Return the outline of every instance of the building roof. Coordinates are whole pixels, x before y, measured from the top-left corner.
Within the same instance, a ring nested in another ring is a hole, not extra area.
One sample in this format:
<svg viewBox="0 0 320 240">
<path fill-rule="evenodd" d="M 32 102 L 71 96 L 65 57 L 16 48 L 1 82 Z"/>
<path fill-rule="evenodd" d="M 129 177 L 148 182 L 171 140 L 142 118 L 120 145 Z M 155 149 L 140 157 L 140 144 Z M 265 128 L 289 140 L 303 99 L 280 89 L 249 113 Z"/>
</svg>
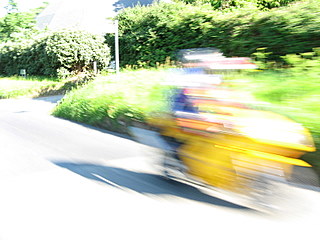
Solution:
<svg viewBox="0 0 320 240">
<path fill-rule="evenodd" d="M 73 29 L 85 30 L 97 34 L 102 34 L 113 31 L 112 27 L 112 22 L 106 18 L 111 18 L 115 16 L 120 9 L 137 5 L 137 4 L 146 5 L 152 4 L 153 0 L 90 0 L 86 1 L 76 0 L 56 0 L 55 2 L 51 2 L 36 18 L 38 28 L 43 29 L 47 28 L 53 30 L 74 28 Z"/>
</svg>

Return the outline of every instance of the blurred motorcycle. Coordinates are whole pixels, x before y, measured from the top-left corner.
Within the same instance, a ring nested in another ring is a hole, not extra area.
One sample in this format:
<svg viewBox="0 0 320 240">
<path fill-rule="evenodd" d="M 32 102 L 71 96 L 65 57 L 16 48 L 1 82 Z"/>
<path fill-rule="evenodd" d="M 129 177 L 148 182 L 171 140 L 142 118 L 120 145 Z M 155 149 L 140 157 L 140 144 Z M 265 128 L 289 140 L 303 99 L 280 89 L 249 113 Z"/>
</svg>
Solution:
<svg viewBox="0 0 320 240">
<path fill-rule="evenodd" d="M 162 176 L 169 180 L 173 180 L 187 183 L 213 195 L 245 206 L 263 211 L 272 211 L 279 208 L 279 203 L 286 197 L 283 190 L 293 173 L 293 167 L 298 166 L 312 169 L 311 165 L 299 158 L 305 153 L 315 151 L 312 136 L 306 128 L 292 120 L 276 113 L 258 110 L 247 107 L 239 101 L 234 101 L 234 92 L 221 87 L 194 86 L 184 87 L 185 102 L 191 102 L 197 111 L 186 111 L 182 109 L 172 112 L 155 113 L 148 120 L 149 129 L 131 127 L 132 134 L 140 142 L 156 147 L 161 152 L 157 166 Z M 242 64 L 244 59 L 234 59 L 217 59 L 221 64 L 218 68 L 230 63 L 234 69 L 234 64 Z"/>
</svg>

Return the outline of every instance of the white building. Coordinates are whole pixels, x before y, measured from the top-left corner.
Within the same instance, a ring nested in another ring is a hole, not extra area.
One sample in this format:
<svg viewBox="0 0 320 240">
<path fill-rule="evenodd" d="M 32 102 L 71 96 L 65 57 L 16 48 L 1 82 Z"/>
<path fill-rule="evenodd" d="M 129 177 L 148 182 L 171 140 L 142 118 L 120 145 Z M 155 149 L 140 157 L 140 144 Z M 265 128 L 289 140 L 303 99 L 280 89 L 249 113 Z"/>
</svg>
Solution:
<svg viewBox="0 0 320 240">
<path fill-rule="evenodd" d="M 43 12 L 37 16 L 37 26 L 41 29 L 47 28 L 53 30 L 74 28 L 88 31 L 97 34 L 103 34 L 108 32 L 112 32 L 112 23 L 106 18 L 111 18 L 115 16 L 120 9 L 137 5 L 137 4 L 146 5 L 152 4 L 153 0 L 89 0 L 85 1 L 77 0 L 57 0 L 51 2 Z"/>
</svg>

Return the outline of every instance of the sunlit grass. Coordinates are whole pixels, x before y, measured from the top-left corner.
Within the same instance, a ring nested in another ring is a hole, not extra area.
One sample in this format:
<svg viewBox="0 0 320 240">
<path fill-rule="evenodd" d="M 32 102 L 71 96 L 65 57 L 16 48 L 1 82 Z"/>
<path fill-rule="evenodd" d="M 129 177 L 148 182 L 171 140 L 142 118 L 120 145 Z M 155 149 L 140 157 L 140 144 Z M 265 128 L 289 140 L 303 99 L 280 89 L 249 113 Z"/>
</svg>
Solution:
<svg viewBox="0 0 320 240">
<path fill-rule="evenodd" d="M 284 114 L 300 122 L 306 126 L 311 130 L 320 134 L 320 89 L 319 76 L 306 73 L 307 74 L 293 74 L 283 71 L 267 71 L 263 72 L 242 74 L 234 77 L 238 77 L 246 79 L 246 83 L 238 87 L 243 91 L 250 92 L 257 100 L 264 101 L 272 104 L 269 106 L 271 110 Z"/>
<path fill-rule="evenodd" d="M 22 78 L 0 78 L 0 98 L 14 98 L 18 97 L 27 96 L 31 97 L 36 95 L 38 93 L 46 89 L 54 88 L 57 84 L 57 82 L 53 81 L 43 80 L 45 79 L 39 80 L 34 79 L 32 80 L 26 80 Z"/>
<path fill-rule="evenodd" d="M 122 132 L 126 132 L 126 128 L 122 124 L 129 124 L 130 121 L 143 121 L 148 113 L 153 111 L 157 111 L 165 107 L 162 100 L 165 86 L 161 85 L 165 77 L 165 72 L 160 70 L 145 70 L 131 71 L 127 70 L 118 75 L 112 74 L 98 78 L 92 82 L 80 89 L 69 92 L 60 104 L 56 108 L 53 115 L 85 123 L 104 127 L 110 130 Z"/>
<path fill-rule="evenodd" d="M 27 81 L 34 81 L 39 82 L 43 81 L 58 82 L 62 80 L 56 77 L 52 77 L 38 76 L 26 76 L 28 77 L 18 76 L 17 75 L 15 76 L 0 77 L 1 80 L 10 80 Z"/>
</svg>

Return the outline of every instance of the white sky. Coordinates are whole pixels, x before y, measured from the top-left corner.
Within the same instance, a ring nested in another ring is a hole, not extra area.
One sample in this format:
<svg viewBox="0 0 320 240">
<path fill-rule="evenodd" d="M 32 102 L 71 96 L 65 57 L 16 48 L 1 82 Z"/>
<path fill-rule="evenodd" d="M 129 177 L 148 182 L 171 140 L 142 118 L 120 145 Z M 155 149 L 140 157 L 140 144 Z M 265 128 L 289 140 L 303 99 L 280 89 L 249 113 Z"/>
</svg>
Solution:
<svg viewBox="0 0 320 240">
<path fill-rule="evenodd" d="M 43 2 L 49 2 L 59 1 L 57 0 L 16 0 L 16 1 L 18 5 L 19 10 L 23 12 L 23 11 L 27 11 L 31 9 L 36 8 L 41 6 Z M 8 0 L 0 0 L 0 17 L 3 17 L 6 13 L 6 9 L 3 7 L 7 6 L 8 2 Z"/>
</svg>

